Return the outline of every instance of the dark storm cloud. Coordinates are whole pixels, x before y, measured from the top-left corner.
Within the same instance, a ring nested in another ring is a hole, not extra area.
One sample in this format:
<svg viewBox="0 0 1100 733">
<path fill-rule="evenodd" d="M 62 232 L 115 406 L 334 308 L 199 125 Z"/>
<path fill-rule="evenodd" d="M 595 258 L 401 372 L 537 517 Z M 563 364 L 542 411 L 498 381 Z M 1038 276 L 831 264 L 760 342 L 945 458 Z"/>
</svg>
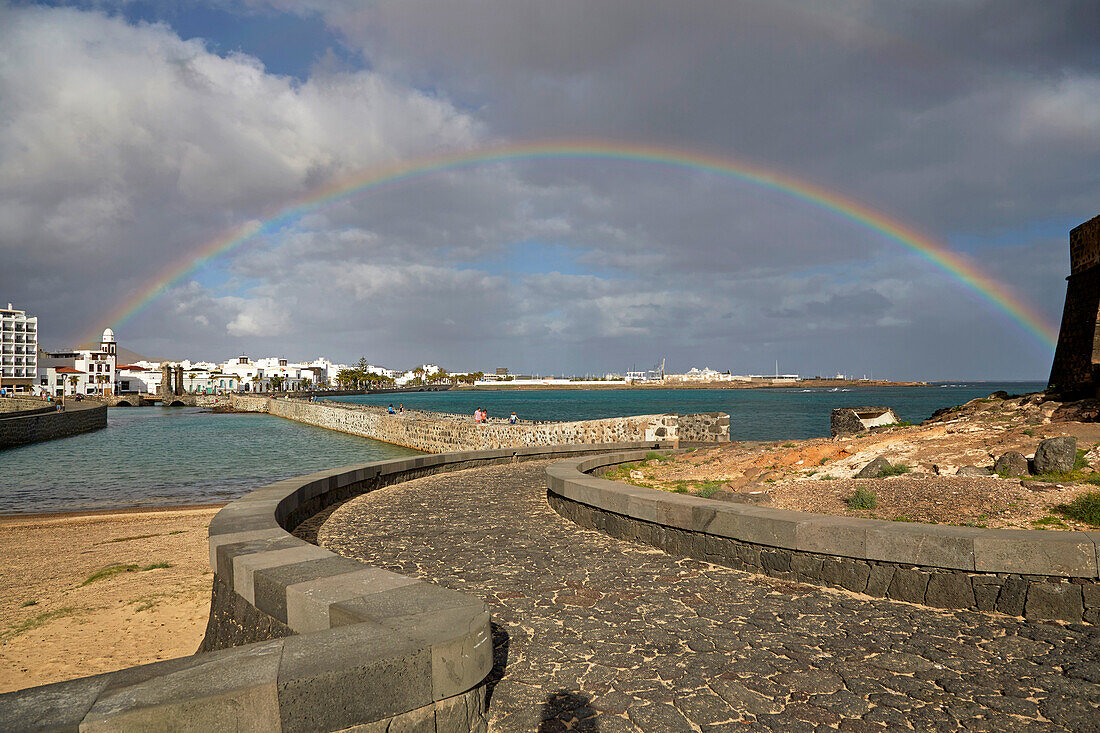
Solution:
<svg viewBox="0 0 1100 733">
<path fill-rule="evenodd" d="M 404 0 L 369 4 L 324 2 L 316 6 L 379 67 L 417 85 L 430 85 L 475 108 L 496 133 L 522 137 L 587 135 L 685 144 L 771 162 L 862 197 L 934 229 L 940 227 L 984 229 L 995 219 L 1010 226 L 1033 217 L 1089 213 L 1097 194 L 1095 181 L 1082 174 L 1096 162 L 1100 102 L 1097 95 L 1099 8 L 1095 3 L 953 2 L 906 4 L 859 2 L 697 2 L 682 4 L 628 0 L 593 3 L 571 0 L 549 3 L 490 0 L 462 4 Z"/>
</svg>

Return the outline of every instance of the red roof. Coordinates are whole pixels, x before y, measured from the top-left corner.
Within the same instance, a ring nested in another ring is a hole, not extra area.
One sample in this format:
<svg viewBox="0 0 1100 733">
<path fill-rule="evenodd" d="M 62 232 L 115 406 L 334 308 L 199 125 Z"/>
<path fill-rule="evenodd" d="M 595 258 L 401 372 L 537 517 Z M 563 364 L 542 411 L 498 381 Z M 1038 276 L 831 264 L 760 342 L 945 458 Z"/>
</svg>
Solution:
<svg viewBox="0 0 1100 733">
<path fill-rule="evenodd" d="M 135 365 L 123 364 L 125 365 L 117 365 L 115 370 L 145 371 L 147 371 L 146 368 Z"/>
<path fill-rule="evenodd" d="M 86 373 L 71 367 L 66 366 L 54 370 L 56 373 L 67 374 L 82 374 Z"/>
</svg>

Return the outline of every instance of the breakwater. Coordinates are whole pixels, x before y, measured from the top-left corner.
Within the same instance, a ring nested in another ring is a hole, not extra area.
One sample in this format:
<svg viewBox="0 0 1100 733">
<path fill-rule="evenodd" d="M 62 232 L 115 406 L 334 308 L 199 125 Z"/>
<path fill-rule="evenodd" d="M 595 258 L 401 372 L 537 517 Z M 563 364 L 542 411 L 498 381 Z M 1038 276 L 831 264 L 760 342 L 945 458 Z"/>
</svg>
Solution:
<svg viewBox="0 0 1100 733">
<path fill-rule="evenodd" d="M 267 413 L 296 421 L 433 453 L 470 450 L 489 450 L 518 447 L 639 442 L 659 442 L 670 448 L 686 444 L 729 442 L 729 415 L 720 412 L 689 415 L 665 414 L 643 415 L 565 422 L 540 422 L 522 421 L 512 424 L 503 419 L 477 424 L 468 416 L 418 411 L 390 415 L 385 407 L 334 402 L 250 396 L 237 394 L 231 397 L 231 406 L 238 411 Z"/>
<path fill-rule="evenodd" d="M 27 404 L 18 409 L 0 412 L 0 450 L 74 435 L 104 428 L 107 424 L 107 406 L 89 402 L 70 402 L 61 413 L 41 400 L 25 400 Z"/>
</svg>

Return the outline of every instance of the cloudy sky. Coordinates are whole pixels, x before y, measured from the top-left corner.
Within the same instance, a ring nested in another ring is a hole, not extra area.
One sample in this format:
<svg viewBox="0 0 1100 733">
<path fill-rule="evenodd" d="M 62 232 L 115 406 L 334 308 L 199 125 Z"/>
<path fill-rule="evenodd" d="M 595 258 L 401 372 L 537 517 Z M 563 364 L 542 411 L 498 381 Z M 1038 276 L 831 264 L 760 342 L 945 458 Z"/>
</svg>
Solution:
<svg viewBox="0 0 1100 733">
<path fill-rule="evenodd" d="M 44 346 L 68 347 L 111 325 L 123 346 L 154 357 L 226 358 L 240 353 L 371 361 L 398 368 L 429 361 L 449 368 L 578 373 L 618 371 L 667 359 L 672 371 L 705 366 L 742 373 L 785 371 L 927 379 L 1042 379 L 1047 377 L 1053 349 L 982 295 L 907 247 L 859 223 L 781 191 L 700 171 L 632 161 L 543 158 L 469 166 L 378 188 L 289 218 L 191 270 L 187 264 L 238 227 L 263 223 L 328 185 L 408 160 L 519 143 L 579 140 L 660 146 L 749 162 L 856 201 L 962 254 L 1056 327 L 1064 298 L 1069 229 L 1100 213 L 1100 4 L 1094 2 L 771 0 L 668 3 L 643 0 L 478 0 L 107 2 L 38 5 L 0 2 L 0 298 L 39 316 Z M 126 319 L 126 308 L 181 267 L 185 275 Z"/>
</svg>

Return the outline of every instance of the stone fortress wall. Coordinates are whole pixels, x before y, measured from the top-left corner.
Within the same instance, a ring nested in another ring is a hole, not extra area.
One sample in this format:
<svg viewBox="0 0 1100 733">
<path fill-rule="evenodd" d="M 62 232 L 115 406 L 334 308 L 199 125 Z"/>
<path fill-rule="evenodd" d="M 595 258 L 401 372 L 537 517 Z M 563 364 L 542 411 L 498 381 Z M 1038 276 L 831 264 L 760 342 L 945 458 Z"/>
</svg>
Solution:
<svg viewBox="0 0 1100 733">
<path fill-rule="evenodd" d="M 105 428 L 107 424 L 107 406 L 90 401 L 78 402 L 70 401 L 62 412 L 56 412 L 56 406 L 49 406 L 42 400 L 27 399 L 21 400 L 17 398 L 15 404 L 8 406 L 19 409 L 0 410 L 0 449 L 9 448 L 66 437 Z"/>
<path fill-rule="evenodd" d="M 1068 397 L 1095 397 L 1100 383 L 1100 278 L 1100 215 L 1072 229 L 1070 233 L 1070 274 L 1067 278 L 1067 290 L 1057 347 L 1047 388 Z"/>
<path fill-rule="evenodd" d="M 671 447 L 687 444 L 729 442 L 729 416 L 725 413 L 647 415 L 567 422 L 542 422 L 522 421 L 512 425 L 503 419 L 477 425 L 469 416 L 413 411 L 390 415 L 384 407 L 325 401 L 312 403 L 307 400 L 254 396 L 235 394 L 230 401 L 234 409 L 250 412 L 263 412 L 305 423 L 433 453 L 469 450 L 487 450 L 518 447 L 656 441 Z"/>
<path fill-rule="evenodd" d="M 1100 624 L 1100 532 L 983 529 L 839 517 L 722 502 L 608 481 L 594 475 L 612 466 L 646 457 L 644 450 L 561 461 L 547 469 L 550 504 L 558 513 L 584 527 L 602 531 L 614 537 L 645 543 L 677 556 L 690 557 L 733 568 L 816 585 L 834 586 L 863 594 L 942 608 L 1000 612 L 1030 619 Z"/>
</svg>

